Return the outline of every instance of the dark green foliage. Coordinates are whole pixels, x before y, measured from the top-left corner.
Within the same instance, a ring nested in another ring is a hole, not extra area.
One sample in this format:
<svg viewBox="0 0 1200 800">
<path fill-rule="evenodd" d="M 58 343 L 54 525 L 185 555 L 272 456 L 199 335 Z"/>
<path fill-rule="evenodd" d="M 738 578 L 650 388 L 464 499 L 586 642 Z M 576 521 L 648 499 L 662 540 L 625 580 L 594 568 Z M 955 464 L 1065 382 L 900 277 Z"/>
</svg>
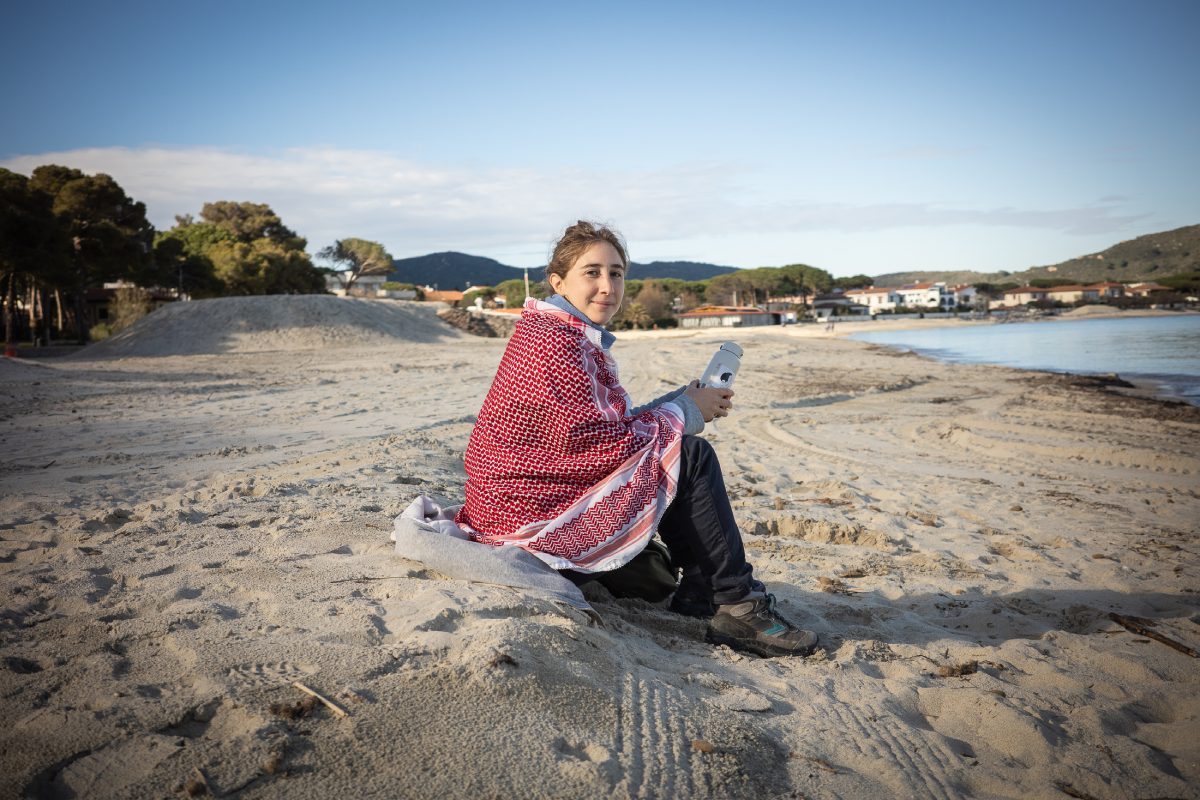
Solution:
<svg viewBox="0 0 1200 800">
<path fill-rule="evenodd" d="M 60 285 L 69 278 L 71 265 L 71 242 L 52 211 L 52 197 L 45 193 L 34 190 L 26 176 L 0 168 L 0 273 L 16 275 L 19 280 L 40 280 L 52 285 Z"/>
<path fill-rule="evenodd" d="M 238 241 L 248 244 L 265 238 L 285 250 L 304 251 L 307 241 L 288 228 L 268 205 L 245 202 L 218 201 L 204 204 L 200 213 L 201 219 L 229 233 Z"/>
<path fill-rule="evenodd" d="M 743 270 L 718 276 L 708 281 L 705 296 L 708 302 L 718 304 L 731 304 L 736 294 L 738 305 L 752 305 L 766 300 L 768 296 L 789 296 L 803 293 L 826 292 L 833 286 L 833 278 L 827 271 L 802 264 L 794 264 L 781 267 L 764 267 Z"/>
<path fill-rule="evenodd" d="M 61 285 L 69 280 L 71 272 L 71 242 L 53 212 L 51 196 L 31 188 L 28 177 L 0 168 L 0 290 L 4 311 L 4 337 L 6 348 L 14 343 L 16 315 L 16 298 L 32 291 L 43 292 L 48 287 Z"/>
<path fill-rule="evenodd" d="M 525 297 L 525 284 L 523 278 L 505 280 L 494 287 L 495 294 L 506 296 L 506 307 L 511 308 L 521 307 Z M 553 294 L 545 280 L 537 279 L 534 275 L 530 275 L 529 288 L 530 295 L 536 298 L 543 299 Z"/>
<path fill-rule="evenodd" d="M 87 176 L 79 170 L 55 165 L 37 167 L 30 176 L 29 187 L 50 197 L 52 211 L 72 243 L 72 268 L 69 283 L 78 291 L 107 281 L 145 279 L 147 270 L 154 265 L 149 255 L 154 230 L 146 218 L 144 204 L 133 201 L 111 177 L 105 174 Z"/>
<path fill-rule="evenodd" d="M 51 209 L 63 233 L 70 241 L 70 267 L 53 279 L 53 284 L 69 291 L 73 301 L 75 319 L 80 341 L 87 341 L 84 307 L 84 293 L 87 288 L 121 279 L 145 283 L 153 282 L 156 277 L 156 261 L 149 256 L 154 230 L 146 218 L 144 204 L 132 200 L 110 176 L 103 174 L 89 176 L 76 169 L 55 165 L 46 165 L 35 169 L 29 179 L 29 188 L 50 198 Z"/>
<path fill-rule="evenodd" d="M 1164 278 L 1158 279 L 1158 283 L 1171 288 L 1177 291 L 1192 294 L 1200 293 L 1200 270 L 1195 270 L 1188 272 L 1179 274 Z"/>
<path fill-rule="evenodd" d="M 845 290 L 871 287 L 874 283 L 874 279 L 866 275 L 859 274 L 854 276 L 833 279 L 833 287 Z"/>
<path fill-rule="evenodd" d="M 171 283 L 179 282 L 184 290 L 202 296 L 319 293 L 326 291 L 323 273 L 314 266 L 304 251 L 305 241 L 284 225 L 278 216 L 266 204 L 219 202 L 204 204 L 199 223 L 190 216 L 177 217 L 175 227 L 159 235 L 155 242 L 155 260 L 172 275 Z"/>
<path fill-rule="evenodd" d="M 972 284 L 977 290 L 980 293 L 993 298 L 998 298 L 1006 291 L 1011 289 L 1018 288 L 1020 284 L 1010 281 L 997 283 L 987 282 L 980 282 Z"/>
<path fill-rule="evenodd" d="M 210 223 L 195 223 L 190 216 L 176 217 L 177 225 L 169 230 L 158 234 L 155 239 L 153 252 L 155 260 L 166 277 L 166 285 L 173 285 L 181 292 L 200 298 L 219 296 L 223 293 L 224 285 L 216 276 L 212 260 L 207 253 L 219 243 L 234 242 L 233 234 Z"/>
</svg>

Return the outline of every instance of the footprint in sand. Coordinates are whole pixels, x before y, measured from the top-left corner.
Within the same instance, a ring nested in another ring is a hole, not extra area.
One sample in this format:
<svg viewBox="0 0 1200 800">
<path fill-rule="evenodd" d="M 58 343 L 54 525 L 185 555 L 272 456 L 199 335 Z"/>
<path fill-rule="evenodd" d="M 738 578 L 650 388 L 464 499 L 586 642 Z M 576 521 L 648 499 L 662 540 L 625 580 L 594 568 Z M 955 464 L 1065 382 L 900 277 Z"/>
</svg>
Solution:
<svg viewBox="0 0 1200 800">
<path fill-rule="evenodd" d="M 112 796 L 122 789 L 149 777 L 162 762 L 180 752 L 178 737 L 153 734 L 146 734 L 135 738 L 119 740 L 93 752 L 89 752 L 67 764 L 46 782 L 37 781 L 26 788 L 25 796 L 72 797 L 95 797 Z"/>
<path fill-rule="evenodd" d="M 303 679 L 316 673 L 317 669 L 308 665 L 289 662 L 270 662 L 268 663 L 252 663 L 235 666 L 230 668 L 227 675 L 236 685 L 266 687 L 284 685 Z"/>
</svg>

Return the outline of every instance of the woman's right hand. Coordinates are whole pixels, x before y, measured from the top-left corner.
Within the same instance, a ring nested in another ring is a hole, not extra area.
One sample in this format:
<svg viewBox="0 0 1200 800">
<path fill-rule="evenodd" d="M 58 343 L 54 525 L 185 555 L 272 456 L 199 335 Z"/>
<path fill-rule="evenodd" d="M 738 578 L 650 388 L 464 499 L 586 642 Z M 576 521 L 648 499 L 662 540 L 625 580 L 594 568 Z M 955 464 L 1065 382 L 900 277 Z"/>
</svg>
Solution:
<svg viewBox="0 0 1200 800">
<path fill-rule="evenodd" d="M 705 422 L 711 422 L 714 418 L 727 416 L 732 408 L 732 397 L 734 393 L 731 389 L 702 387 L 698 380 L 693 380 L 684 392 L 699 408 Z"/>
</svg>

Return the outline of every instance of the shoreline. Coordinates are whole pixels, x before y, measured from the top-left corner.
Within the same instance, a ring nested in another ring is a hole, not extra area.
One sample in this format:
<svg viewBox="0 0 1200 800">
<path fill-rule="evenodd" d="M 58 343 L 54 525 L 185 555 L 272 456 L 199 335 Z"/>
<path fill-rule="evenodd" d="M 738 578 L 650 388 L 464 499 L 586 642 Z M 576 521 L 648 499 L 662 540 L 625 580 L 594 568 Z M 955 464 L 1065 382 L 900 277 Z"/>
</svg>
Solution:
<svg viewBox="0 0 1200 800">
<path fill-rule="evenodd" d="M 747 328 L 719 328 L 669 329 L 654 331 L 617 331 L 618 342 L 663 339 L 696 339 L 704 341 L 737 340 L 756 340 L 765 338 L 828 339 L 842 339 L 883 348 L 903 354 L 908 353 L 940 364 L 972 364 L 1018 370 L 1032 374 L 1070 375 L 1103 377 L 1115 374 L 1099 371 L 1074 371 L 1018 367 L 983 361 L 950 361 L 907 346 L 860 341 L 853 337 L 857 334 L 883 330 L 900 331 L 1031 323 L 1055 321 L 1077 321 L 1093 319 L 1149 318 L 1200 316 L 1200 312 L 1190 311 L 1138 310 L 1127 312 L 1107 310 L 1073 315 L 1059 315 L 1011 320 L 993 318 L 969 319 L 950 317 L 919 319 L 904 318 L 838 321 L 833 332 L 824 331 L 824 325 L 819 323 L 783 326 L 759 326 Z M 1161 385 L 1156 376 L 1137 373 L 1120 373 L 1115 376 L 1130 383 L 1133 387 L 1110 387 L 1116 392 L 1163 402 L 1200 406 L 1200 400 L 1172 392 L 1174 387 Z M 1105 307 L 1093 306 L 1083 309 L 1100 309 Z"/>
<path fill-rule="evenodd" d="M 1181 391 L 1180 380 L 1186 385 L 1200 384 L 1200 376 L 1166 374 L 1130 371 L 1116 371 L 1097 369 L 1076 369 L 1027 367 L 971 357 L 955 358 L 944 358 L 927 348 L 901 343 L 869 342 L 876 345 L 904 352 L 909 352 L 944 363 L 968 363 L 1010 367 L 1027 371 L 1069 375 L 1089 376 L 1099 378 L 1118 378 L 1133 386 L 1112 386 L 1114 390 L 1132 395 L 1151 397 L 1160 401 L 1200 406 L 1200 397 L 1190 397 Z M 1120 313 L 1089 313 L 1072 316 L 1058 316 L 1016 321 L 1021 322 L 1037 322 L 1097 320 L 1174 317 L 1181 312 L 1162 312 Z M 927 326 L 911 325 L 887 329 L 893 331 L 942 328 L 956 326 L 939 326 L 935 324 Z M 848 338 L 855 339 L 856 335 L 867 331 L 847 331 L 843 334 Z M 1007 324 L 1003 319 L 992 324 Z"/>
</svg>

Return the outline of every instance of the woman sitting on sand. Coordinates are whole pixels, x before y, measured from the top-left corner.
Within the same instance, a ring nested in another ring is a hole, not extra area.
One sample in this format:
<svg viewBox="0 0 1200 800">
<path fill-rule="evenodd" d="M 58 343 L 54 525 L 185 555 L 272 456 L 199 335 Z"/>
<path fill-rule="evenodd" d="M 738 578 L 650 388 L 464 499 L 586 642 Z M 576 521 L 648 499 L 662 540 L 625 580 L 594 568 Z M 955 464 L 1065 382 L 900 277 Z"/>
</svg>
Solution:
<svg viewBox="0 0 1200 800">
<path fill-rule="evenodd" d="M 623 567 L 645 549 L 656 529 L 684 576 L 670 603 L 672 611 L 710 619 L 707 639 L 765 656 L 808 654 L 818 637 L 789 623 L 776 613 L 774 599 L 753 576 L 732 512 L 715 452 L 698 434 L 707 422 L 730 413 L 732 390 L 702 387 L 696 381 L 637 409 L 619 383 L 615 363 L 608 351 L 616 338 L 603 327 L 620 310 L 628 264 L 625 247 L 615 231 L 582 221 L 568 228 L 555 247 L 545 272 L 555 295 L 544 301 L 528 298 L 470 438 L 466 456 L 465 504 L 455 520 L 476 542 L 519 545 L 568 575 L 605 573 Z"/>
</svg>

